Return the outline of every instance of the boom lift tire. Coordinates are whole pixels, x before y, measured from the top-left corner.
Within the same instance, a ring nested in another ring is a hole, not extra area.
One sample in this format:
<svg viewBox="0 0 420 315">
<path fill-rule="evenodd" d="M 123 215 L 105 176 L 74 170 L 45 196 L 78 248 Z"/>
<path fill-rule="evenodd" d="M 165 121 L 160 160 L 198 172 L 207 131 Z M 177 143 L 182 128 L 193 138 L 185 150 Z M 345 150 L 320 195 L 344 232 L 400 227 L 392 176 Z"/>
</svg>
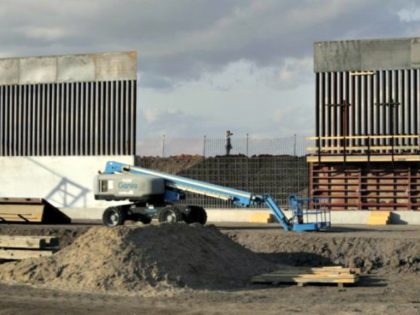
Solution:
<svg viewBox="0 0 420 315">
<path fill-rule="evenodd" d="M 204 208 L 199 206 L 187 206 L 185 210 L 184 211 L 184 221 L 189 224 L 192 223 L 199 223 L 203 225 L 206 224 L 207 220 L 207 214 Z"/>
<path fill-rule="evenodd" d="M 105 226 L 112 227 L 118 226 L 123 224 L 125 220 L 126 216 L 125 209 L 121 207 L 108 207 L 104 212 L 102 218 L 102 220 Z"/>
<path fill-rule="evenodd" d="M 158 221 L 161 223 L 177 223 L 183 221 L 183 217 L 181 211 L 180 213 L 179 209 L 174 206 L 169 206 L 162 208 L 158 213 Z"/>
</svg>

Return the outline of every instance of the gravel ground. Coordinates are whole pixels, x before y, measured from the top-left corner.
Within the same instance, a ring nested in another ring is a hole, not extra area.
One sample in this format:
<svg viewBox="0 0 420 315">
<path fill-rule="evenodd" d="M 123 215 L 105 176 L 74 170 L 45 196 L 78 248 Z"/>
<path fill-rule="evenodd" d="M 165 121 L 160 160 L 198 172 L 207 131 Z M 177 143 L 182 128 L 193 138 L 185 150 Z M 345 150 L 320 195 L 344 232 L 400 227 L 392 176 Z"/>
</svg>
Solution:
<svg viewBox="0 0 420 315">
<path fill-rule="evenodd" d="M 166 296 L 141 297 L 123 294 L 83 293 L 37 288 L 19 285 L 0 284 L 0 314 L 114 314 L 118 313 L 137 314 L 145 313 L 164 314 L 253 314 L 257 313 L 276 314 L 282 313 L 341 314 L 420 314 L 420 283 L 416 260 L 419 256 L 420 226 L 391 226 L 381 227 L 355 226 L 335 227 L 332 231 L 324 233 L 285 233 L 276 225 L 263 225 L 225 224 L 219 226 L 220 231 L 235 241 L 272 263 L 287 263 L 293 265 L 317 265 L 342 259 L 344 263 L 354 261 L 354 256 L 367 257 L 382 257 L 381 263 L 371 265 L 367 262 L 365 270 L 366 274 L 357 286 L 341 288 L 333 286 L 323 286 L 309 285 L 301 288 L 294 285 L 282 286 L 268 286 L 260 285 L 226 289 L 189 290 Z M 43 226 L 25 227 L 14 225 L 0 225 L 0 234 L 20 234 L 24 231 L 30 234 L 66 235 L 69 242 L 89 228 L 84 225 L 47 227 Z M 410 268 L 404 268 L 407 263 L 400 264 L 401 257 L 411 257 L 412 264 Z M 392 256 L 398 254 L 398 262 L 392 263 Z"/>
</svg>

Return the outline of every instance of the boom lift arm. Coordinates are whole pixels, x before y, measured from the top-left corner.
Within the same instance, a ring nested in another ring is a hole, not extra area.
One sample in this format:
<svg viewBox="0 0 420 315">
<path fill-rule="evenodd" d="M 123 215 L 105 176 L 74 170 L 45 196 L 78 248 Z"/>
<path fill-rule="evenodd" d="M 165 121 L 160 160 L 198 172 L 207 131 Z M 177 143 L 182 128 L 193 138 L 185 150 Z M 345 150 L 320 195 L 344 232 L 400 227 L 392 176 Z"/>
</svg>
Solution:
<svg viewBox="0 0 420 315">
<path fill-rule="evenodd" d="M 306 222 L 302 222 L 303 215 L 302 210 L 299 214 L 299 218 L 296 217 L 289 219 L 287 217 L 271 196 L 267 194 L 261 195 L 200 181 L 140 167 L 127 165 L 120 162 L 108 161 L 103 174 L 111 175 L 116 174 L 127 174 L 164 179 L 164 200 L 171 202 L 184 198 L 185 192 L 189 192 L 212 197 L 231 202 L 237 206 L 246 207 L 265 204 L 269 208 L 280 225 L 287 231 L 310 231 L 328 228 L 330 224 L 329 221 Z"/>
</svg>

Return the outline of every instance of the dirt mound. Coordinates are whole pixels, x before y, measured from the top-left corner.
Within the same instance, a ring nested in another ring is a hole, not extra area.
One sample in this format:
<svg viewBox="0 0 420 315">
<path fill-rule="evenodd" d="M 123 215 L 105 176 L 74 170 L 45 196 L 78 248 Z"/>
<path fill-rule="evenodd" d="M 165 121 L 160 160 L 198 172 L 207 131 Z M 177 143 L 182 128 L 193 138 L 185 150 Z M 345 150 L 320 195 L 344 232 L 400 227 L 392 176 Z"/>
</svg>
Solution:
<svg viewBox="0 0 420 315">
<path fill-rule="evenodd" d="M 204 157 L 197 155 L 181 155 L 177 156 L 173 156 L 164 158 L 160 157 L 143 157 L 135 156 L 135 165 L 174 174 L 177 174 L 183 171 L 187 171 L 189 169 L 193 167 L 197 164 L 203 161 Z"/>
<path fill-rule="evenodd" d="M 28 260 L 0 265 L 0 281 L 24 283 L 45 287 L 81 291 L 118 291 L 135 292 L 145 295 L 171 291 L 181 287 L 187 287 L 197 289 L 226 289 L 244 286 L 251 276 L 271 269 L 273 265 L 230 239 L 213 227 L 205 227 L 198 225 L 172 224 L 158 226 L 106 228 L 107 227 L 95 227 L 79 237 L 71 244 L 51 257 Z"/>
<path fill-rule="evenodd" d="M 326 233 L 324 237 L 311 234 L 293 233 L 261 234 L 257 237 L 255 233 L 244 233 L 228 232 L 227 235 L 237 242 L 255 252 L 259 252 L 266 259 L 281 264 L 300 266 L 311 266 L 338 265 L 361 268 L 365 272 L 384 272 L 388 273 L 411 272 L 420 272 L 420 248 L 418 239 L 401 239 L 366 237 L 342 237 L 336 236 L 330 237 Z"/>
</svg>

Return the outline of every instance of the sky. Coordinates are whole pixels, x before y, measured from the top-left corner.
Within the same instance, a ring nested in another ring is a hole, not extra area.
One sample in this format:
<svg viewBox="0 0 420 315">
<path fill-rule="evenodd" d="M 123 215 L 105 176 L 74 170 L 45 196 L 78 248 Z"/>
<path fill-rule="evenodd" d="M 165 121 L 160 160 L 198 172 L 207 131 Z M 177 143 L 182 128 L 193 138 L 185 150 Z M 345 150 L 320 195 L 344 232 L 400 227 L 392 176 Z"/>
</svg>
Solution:
<svg viewBox="0 0 420 315">
<path fill-rule="evenodd" d="M 223 137 L 226 130 L 231 130 L 237 136 L 249 135 L 256 138 L 272 138 L 314 134 L 314 100 L 313 45 L 315 41 L 420 36 L 420 1 L 354 0 L 301 0 L 123 0 L 36 0 L 32 1 L 0 0 L 0 57 L 25 56 L 136 50 L 138 54 L 138 138 L 184 138 Z"/>
</svg>

